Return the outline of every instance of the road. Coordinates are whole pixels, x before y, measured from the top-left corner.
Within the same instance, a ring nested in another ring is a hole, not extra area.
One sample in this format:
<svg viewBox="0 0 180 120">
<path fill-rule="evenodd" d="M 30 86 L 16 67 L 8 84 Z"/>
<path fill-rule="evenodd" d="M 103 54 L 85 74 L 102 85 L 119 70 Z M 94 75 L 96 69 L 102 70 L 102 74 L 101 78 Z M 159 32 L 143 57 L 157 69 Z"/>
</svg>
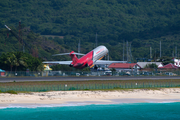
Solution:
<svg viewBox="0 0 180 120">
<path fill-rule="evenodd" d="M 144 79 L 150 80 L 154 80 L 167 79 L 171 80 L 172 79 L 180 79 L 180 76 L 142 76 L 132 77 L 128 76 L 124 77 L 108 76 L 102 76 L 104 77 L 100 76 L 100 77 L 95 76 L 93 77 L 21 77 L 9 78 L 3 77 L 5 78 L 0 78 L 0 82 L 19 82 L 34 81 L 82 81 L 97 80 L 146 80 Z"/>
</svg>

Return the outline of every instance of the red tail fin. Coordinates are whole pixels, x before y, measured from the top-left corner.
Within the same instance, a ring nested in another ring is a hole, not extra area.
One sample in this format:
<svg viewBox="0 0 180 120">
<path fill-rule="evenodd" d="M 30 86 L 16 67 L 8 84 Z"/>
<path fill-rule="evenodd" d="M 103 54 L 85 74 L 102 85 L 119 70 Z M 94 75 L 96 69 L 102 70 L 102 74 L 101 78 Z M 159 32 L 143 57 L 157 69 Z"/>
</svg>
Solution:
<svg viewBox="0 0 180 120">
<path fill-rule="evenodd" d="M 78 60 L 77 56 L 74 54 L 73 55 L 74 51 L 73 51 L 68 55 L 70 55 L 73 62 L 75 64 Z"/>
</svg>

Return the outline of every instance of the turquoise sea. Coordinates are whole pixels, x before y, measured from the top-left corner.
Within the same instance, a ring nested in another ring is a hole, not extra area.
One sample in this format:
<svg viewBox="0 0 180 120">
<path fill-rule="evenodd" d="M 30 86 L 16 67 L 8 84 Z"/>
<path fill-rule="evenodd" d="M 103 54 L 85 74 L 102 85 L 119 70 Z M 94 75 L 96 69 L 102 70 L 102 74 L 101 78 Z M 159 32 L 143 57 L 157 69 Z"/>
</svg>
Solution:
<svg viewBox="0 0 180 120">
<path fill-rule="evenodd" d="M 93 105 L 73 106 L 52 107 L 48 107 L 26 108 L 1 108 L 0 111 L 0 120 L 32 120 L 30 119 L 37 120 L 180 120 L 180 103 L 176 102 L 178 103 L 140 103 L 120 104 L 99 105 Z"/>
</svg>

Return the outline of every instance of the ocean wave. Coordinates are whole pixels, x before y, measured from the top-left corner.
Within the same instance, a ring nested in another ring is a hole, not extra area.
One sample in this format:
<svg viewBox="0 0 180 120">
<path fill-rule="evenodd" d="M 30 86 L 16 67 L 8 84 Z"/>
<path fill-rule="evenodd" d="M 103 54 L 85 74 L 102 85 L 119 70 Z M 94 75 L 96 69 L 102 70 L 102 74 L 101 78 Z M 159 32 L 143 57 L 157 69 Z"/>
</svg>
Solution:
<svg viewBox="0 0 180 120">
<path fill-rule="evenodd" d="M 128 99 L 115 99 L 110 102 L 94 102 L 96 101 L 92 102 L 94 101 L 78 102 L 71 102 L 60 104 L 3 104 L 5 105 L 1 104 L 0 107 L 0 109 L 13 108 L 33 108 L 48 107 L 59 107 L 78 106 L 93 105 L 106 105 L 121 104 L 129 104 L 144 103 L 175 103 L 179 101 L 179 99 L 171 99 L 167 100 L 153 99 L 149 100 L 151 99 L 144 99 L 139 101 L 139 99 L 131 99 L 130 98 L 131 102 L 127 100 L 130 100 Z"/>
<path fill-rule="evenodd" d="M 85 103 L 68 103 L 66 104 L 11 104 L 4 106 L 0 106 L 0 109 L 13 108 L 31 108 L 46 107 L 58 107 L 73 106 L 80 106 L 89 105 Z"/>
</svg>

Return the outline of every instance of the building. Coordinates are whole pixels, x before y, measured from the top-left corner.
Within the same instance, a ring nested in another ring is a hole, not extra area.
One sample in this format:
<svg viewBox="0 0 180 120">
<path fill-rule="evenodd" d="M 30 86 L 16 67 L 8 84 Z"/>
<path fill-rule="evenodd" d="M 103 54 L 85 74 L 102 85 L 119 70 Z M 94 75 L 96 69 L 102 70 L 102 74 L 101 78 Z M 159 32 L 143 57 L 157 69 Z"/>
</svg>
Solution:
<svg viewBox="0 0 180 120">
<path fill-rule="evenodd" d="M 0 69 L 0 76 L 5 76 L 5 70 Z"/>
<path fill-rule="evenodd" d="M 157 68 L 162 67 L 163 67 L 163 63 L 161 62 L 137 62 L 137 65 L 140 66 L 141 69 L 145 68 L 146 66 L 151 64 L 155 64 L 159 67 Z"/>
<path fill-rule="evenodd" d="M 174 59 L 174 65 L 178 67 L 180 67 L 180 60 L 178 59 Z"/>
<path fill-rule="evenodd" d="M 113 69 L 111 68 L 117 69 L 115 70 L 119 72 L 126 71 L 132 71 L 140 69 L 140 67 L 141 66 L 137 65 L 137 63 L 113 63 L 109 65 L 108 68 Z"/>
<path fill-rule="evenodd" d="M 178 67 L 171 63 L 168 64 L 162 67 L 159 67 L 159 69 L 169 69 L 167 70 L 172 69 L 178 69 Z"/>
</svg>

